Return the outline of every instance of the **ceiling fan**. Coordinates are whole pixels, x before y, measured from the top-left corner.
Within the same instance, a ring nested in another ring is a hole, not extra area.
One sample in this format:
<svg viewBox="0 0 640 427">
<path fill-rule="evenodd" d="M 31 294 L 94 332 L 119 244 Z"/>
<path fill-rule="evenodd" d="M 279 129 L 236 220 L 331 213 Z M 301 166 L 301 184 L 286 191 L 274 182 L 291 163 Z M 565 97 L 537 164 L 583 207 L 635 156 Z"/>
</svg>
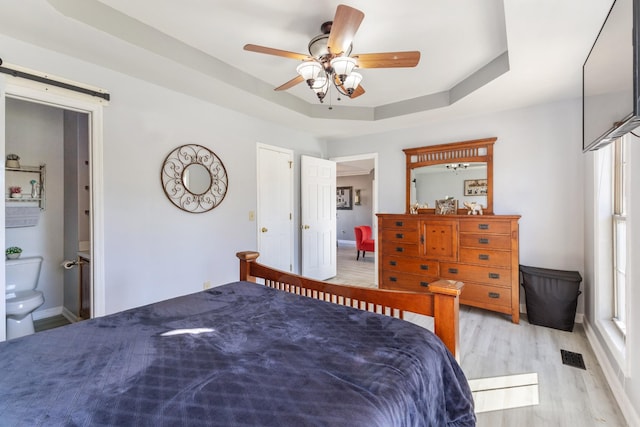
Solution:
<svg viewBox="0 0 640 427">
<path fill-rule="evenodd" d="M 334 20 L 323 23 L 321 27 L 322 34 L 311 39 L 308 46 L 309 54 L 304 54 L 251 44 L 245 44 L 244 50 L 283 57 L 303 61 L 296 69 L 299 75 L 273 90 L 279 91 L 288 89 L 304 81 L 316 94 L 321 103 L 333 84 L 339 93 L 352 99 L 366 93 L 361 85 L 362 75 L 353 70 L 357 68 L 382 68 L 415 67 L 420 59 L 420 51 L 412 51 L 359 54 L 351 55 L 353 38 L 361 23 L 364 18 L 364 13 L 357 9 L 344 5 L 338 5 L 335 15 Z"/>
</svg>

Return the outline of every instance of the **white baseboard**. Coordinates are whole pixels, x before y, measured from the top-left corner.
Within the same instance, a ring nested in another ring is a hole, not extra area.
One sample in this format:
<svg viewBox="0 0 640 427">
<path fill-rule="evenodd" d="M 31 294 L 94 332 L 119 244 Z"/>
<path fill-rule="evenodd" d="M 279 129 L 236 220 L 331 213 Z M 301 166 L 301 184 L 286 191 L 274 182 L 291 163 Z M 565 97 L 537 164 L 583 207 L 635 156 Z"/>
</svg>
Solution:
<svg viewBox="0 0 640 427">
<path fill-rule="evenodd" d="M 32 313 L 32 316 L 34 321 L 60 315 L 64 316 L 66 319 L 73 323 L 77 322 L 78 320 L 77 316 L 75 315 L 65 307 L 59 306 L 42 310 L 38 310 Z"/>
<path fill-rule="evenodd" d="M 56 316 L 62 314 L 63 308 L 62 306 L 57 306 L 59 307 L 55 307 L 47 309 L 42 310 L 38 310 L 32 313 L 33 320 L 39 320 L 45 318 Z"/>
<path fill-rule="evenodd" d="M 347 240 L 338 240 L 337 242 L 339 247 L 356 247 L 356 243 L 355 241 Z"/>
<path fill-rule="evenodd" d="M 69 321 L 72 323 L 74 323 L 78 321 L 78 317 L 70 311 L 65 307 L 64 307 L 61 314 Z"/>
<path fill-rule="evenodd" d="M 616 370 L 611 364 L 604 350 L 596 336 L 590 323 L 587 321 L 583 323 L 585 332 L 589 343 L 594 352 L 596 358 L 601 367 L 606 380 L 619 407 L 629 427 L 630 426 L 640 426 L 640 417 L 633 405 L 630 401 L 618 379 L 616 374 Z"/>
</svg>

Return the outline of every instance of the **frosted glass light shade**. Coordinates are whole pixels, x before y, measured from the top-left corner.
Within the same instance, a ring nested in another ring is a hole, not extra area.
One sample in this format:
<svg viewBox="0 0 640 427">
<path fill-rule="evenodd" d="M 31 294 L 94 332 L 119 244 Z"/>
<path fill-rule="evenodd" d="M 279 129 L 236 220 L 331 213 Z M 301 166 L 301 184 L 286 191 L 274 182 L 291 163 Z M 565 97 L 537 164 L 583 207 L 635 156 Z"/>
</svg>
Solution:
<svg viewBox="0 0 640 427">
<path fill-rule="evenodd" d="M 356 66 L 356 60 L 353 58 L 345 56 L 340 56 L 332 59 L 330 63 L 332 68 L 333 68 L 336 75 L 341 76 L 348 76 Z"/>
<path fill-rule="evenodd" d="M 326 92 L 326 88 L 328 81 L 326 74 L 317 77 L 314 82 L 313 86 L 311 87 L 316 93 L 321 92 Z"/>
<path fill-rule="evenodd" d="M 352 91 L 356 89 L 362 80 L 363 76 L 360 74 L 356 72 L 351 72 L 345 79 L 343 84 L 343 88 L 348 91 Z"/>
<path fill-rule="evenodd" d="M 323 73 L 323 68 L 318 62 L 312 61 L 305 61 L 299 65 L 296 69 L 297 73 L 301 76 L 307 81 L 311 80 L 315 80 L 322 71 Z"/>
</svg>

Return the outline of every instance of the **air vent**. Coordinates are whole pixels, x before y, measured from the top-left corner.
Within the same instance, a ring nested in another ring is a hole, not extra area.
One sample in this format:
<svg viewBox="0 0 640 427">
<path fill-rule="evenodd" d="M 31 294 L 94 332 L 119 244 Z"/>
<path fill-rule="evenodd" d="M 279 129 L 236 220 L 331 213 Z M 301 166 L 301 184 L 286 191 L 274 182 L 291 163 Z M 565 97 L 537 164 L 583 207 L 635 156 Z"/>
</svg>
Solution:
<svg viewBox="0 0 640 427">
<path fill-rule="evenodd" d="M 583 358 L 582 354 L 568 351 L 566 350 L 561 350 L 562 360 L 563 364 L 574 367 L 579 368 L 586 370 L 586 367 Z"/>
</svg>

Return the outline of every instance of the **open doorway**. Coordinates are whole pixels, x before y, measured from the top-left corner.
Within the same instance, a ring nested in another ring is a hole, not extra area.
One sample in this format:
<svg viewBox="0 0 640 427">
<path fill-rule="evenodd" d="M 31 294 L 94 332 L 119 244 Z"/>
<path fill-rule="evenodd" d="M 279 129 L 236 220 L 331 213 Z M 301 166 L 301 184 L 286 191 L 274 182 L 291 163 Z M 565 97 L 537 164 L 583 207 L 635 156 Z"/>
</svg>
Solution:
<svg viewBox="0 0 640 427">
<path fill-rule="evenodd" d="M 89 254 L 91 245 L 90 220 L 90 199 L 89 114 L 21 99 L 7 97 L 5 103 L 5 152 L 13 158 L 19 158 L 18 162 L 6 167 L 5 172 L 6 187 L 22 189 L 20 197 L 7 197 L 5 203 L 5 246 L 19 247 L 23 250 L 22 259 L 41 258 L 40 270 L 35 289 L 43 294 L 44 303 L 31 314 L 37 331 L 90 317 L 90 308 L 82 305 L 82 293 L 80 271 L 77 261 L 79 253 Z M 85 304 L 89 301 L 90 287 L 84 290 Z M 82 272 L 90 278 L 90 271 L 85 268 Z"/>
<path fill-rule="evenodd" d="M 338 267 L 337 277 L 340 282 L 373 287 L 377 287 L 377 249 L 358 256 L 356 248 L 356 238 L 354 230 L 355 226 L 369 226 L 371 230 L 371 236 L 374 241 L 377 237 L 377 219 L 376 215 L 378 198 L 377 193 L 377 152 L 359 155 L 331 158 L 336 162 L 337 170 L 336 188 L 348 196 L 349 202 L 337 210 L 336 232 L 338 244 Z"/>
<path fill-rule="evenodd" d="M 4 241 L 5 247 L 19 245 L 25 242 L 22 256 L 42 254 L 43 276 L 38 278 L 38 286 L 45 286 L 45 280 L 52 277 L 56 287 L 44 294 L 45 304 L 39 307 L 41 313 L 36 314 L 36 319 L 63 312 L 67 308 L 70 319 L 78 316 L 79 295 L 71 298 L 78 303 L 77 307 L 66 307 L 62 264 L 64 260 L 64 213 L 63 209 L 65 196 L 64 161 L 65 152 L 63 147 L 65 114 L 85 124 L 83 129 L 75 133 L 85 133 L 87 141 L 85 165 L 89 170 L 89 182 L 80 188 L 89 188 L 89 208 L 80 210 L 89 226 L 88 252 L 91 256 L 91 265 L 88 272 L 91 317 L 105 315 L 104 258 L 104 238 L 102 159 L 102 107 L 109 102 L 49 85 L 12 77 L 0 82 L 0 130 L 0 155 L 27 153 L 20 160 L 21 165 L 45 163 L 45 179 L 39 189 L 40 195 L 36 197 L 26 197 L 25 204 L 36 203 L 37 219 L 42 226 L 53 221 L 59 226 L 46 225 L 46 232 L 36 226 L 7 228 L 9 202 L 22 203 L 22 198 L 3 198 L 0 214 L 5 227 L 0 228 L 0 241 Z M 5 292 L 0 292 L 0 318 L 6 318 L 6 265 L 0 264 L 1 287 Z M 14 134 L 10 127 L 19 126 L 25 134 L 21 142 L 14 145 Z M 39 110 L 47 120 L 27 122 L 31 114 L 30 109 Z M 0 182 L 7 195 L 9 185 L 6 167 L 4 173 L 0 174 Z M 6 324 L 4 320 L 0 325 L 0 341 L 7 339 Z M 24 145 L 34 143 L 38 137 L 42 154 Z M 20 121 L 14 116 L 16 106 L 23 109 Z M 29 178 L 25 187 L 31 191 L 30 181 L 36 178 Z M 79 283 L 75 282 L 72 286 L 79 291 Z M 44 210 L 37 204 L 44 203 Z"/>
</svg>

